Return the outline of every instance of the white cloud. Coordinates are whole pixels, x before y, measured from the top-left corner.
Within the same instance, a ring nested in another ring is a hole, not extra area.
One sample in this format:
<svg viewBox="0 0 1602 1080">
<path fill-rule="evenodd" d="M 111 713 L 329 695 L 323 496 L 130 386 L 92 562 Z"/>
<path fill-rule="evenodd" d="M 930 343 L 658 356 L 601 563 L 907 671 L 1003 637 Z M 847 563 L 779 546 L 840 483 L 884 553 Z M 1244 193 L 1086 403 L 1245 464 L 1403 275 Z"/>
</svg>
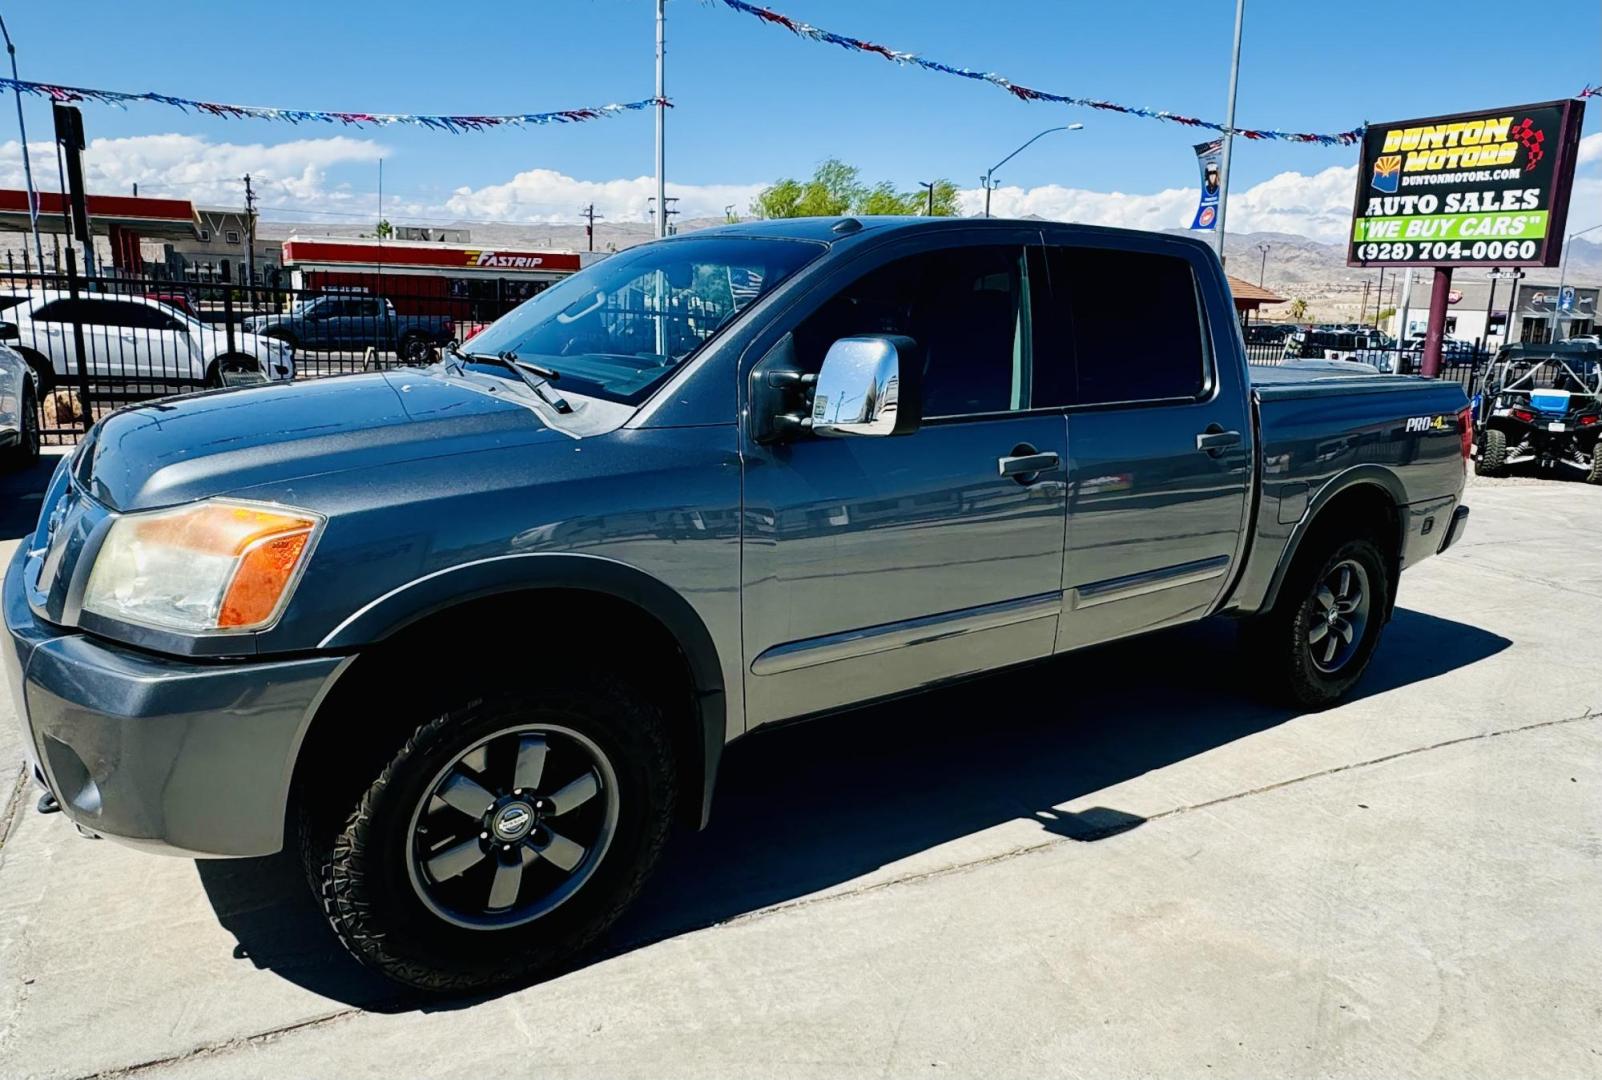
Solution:
<svg viewBox="0 0 1602 1080">
<path fill-rule="evenodd" d="M 386 153 L 386 147 L 372 140 L 340 136 L 300 139 L 274 144 L 214 143 L 200 137 L 173 133 L 92 140 L 83 153 L 86 183 L 90 192 L 128 194 L 136 182 L 142 194 L 184 198 L 200 204 L 240 205 L 244 199 L 240 178 L 248 172 L 263 202 L 296 202 L 309 206 L 348 201 L 352 196 L 328 189 L 327 170 L 340 165 L 375 162 Z M 54 144 L 37 141 L 29 146 L 35 181 L 41 190 L 59 189 Z M 24 178 L 19 141 L 12 140 L 0 145 L 0 185 L 21 188 Z"/>
<path fill-rule="evenodd" d="M 1584 137 L 1580 140 L 1577 158 L 1578 165 L 1585 165 L 1602 160 L 1602 131 Z"/>
<path fill-rule="evenodd" d="M 1341 240 L 1350 224 L 1356 174 L 1356 166 L 1333 167 L 1312 175 L 1293 172 L 1282 173 L 1243 190 L 1233 191 L 1228 204 L 1228 226 L 1235 231 L 1279 231 L 1331 242 Z M 1174 188 L 1147 195 L 1068 188 L 1053 184 L 1034 188 L 1002 187 L 992 192 L 992 213 L 997 216 L 1030 216 L 1089 224 L 1148 229 L 1182 228 L 1190 224 L 1199 196 L 1199 188 Z M 984 201 L 983 189 L 969 189 L 959 193 L 959 204 L 965 213 L 981 213 Z"/>
<path fill-rule="evenodd" d="M 598 214 L 605 214 L 608 220 L 648 220 L 655 184 L 653 176 L 599 181 L 580 180 L 551 169 L 534 169 L 519 173 L 507 182 L 477 188 L 461 187 L 444 204 L 446 211 L 463 217 L 522 222 L 573 222 L 577 208 L 594 202 Z M 744 213 L 762 184 L 685 185 L 669 182 L 666 187 L 668 197 L 680 200 L 674 206 L 682 220 L 720 216 L 731 204 L 737 213 Z"/>
</svg>

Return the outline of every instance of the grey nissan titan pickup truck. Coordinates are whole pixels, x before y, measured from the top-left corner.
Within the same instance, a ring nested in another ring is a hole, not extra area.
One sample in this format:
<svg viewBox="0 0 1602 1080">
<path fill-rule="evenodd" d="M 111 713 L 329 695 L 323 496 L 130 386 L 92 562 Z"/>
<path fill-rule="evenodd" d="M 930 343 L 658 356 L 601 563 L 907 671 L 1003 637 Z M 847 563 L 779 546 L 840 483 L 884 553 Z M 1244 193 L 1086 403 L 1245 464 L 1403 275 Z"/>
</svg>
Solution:
<svg viewBox="0 0 1602 1080">
<path fill-rule="evenodd" d="M 1199 241 L 1152 233 L 1000 220 L 844 219 L 734 224 L 628 249 L 564 280 L 426 367 L 219 391 L 129 407 L 102 419 L 52 479 L 38 527 L 5 571 L 3 659 L 37 777 L 82 830 L 153 850 L 196 856 L 262 856 L 295 845 L 332 926 L 359 960 L 409 985 L 440 993 L 479 990 L 534 978 L 596 940 L 640 889 L 675 826 L 705 824 L 725 743 L 760 728 L 1215 615 L 1236 619 L 1265 688 L 1306 710 L 1335 703 L 1363 673 L 1393 608 L 1399 572 L 1461 537 L 1469 412 L 1457 384 L 1315 366 L 1248 370 L 1230 290 L 1215 254 Z"/>
</svg>

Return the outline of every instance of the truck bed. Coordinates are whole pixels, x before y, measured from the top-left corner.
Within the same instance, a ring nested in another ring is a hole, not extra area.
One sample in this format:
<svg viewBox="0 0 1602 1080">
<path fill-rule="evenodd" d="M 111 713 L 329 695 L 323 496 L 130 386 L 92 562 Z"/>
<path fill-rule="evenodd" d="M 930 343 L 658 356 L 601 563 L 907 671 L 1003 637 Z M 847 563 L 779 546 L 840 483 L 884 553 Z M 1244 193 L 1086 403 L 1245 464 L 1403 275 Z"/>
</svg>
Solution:
<svg viewBox="0 0 1602 1080">
<path fill-rule="evenodd" d="M 1226 606 L 1235 610 L 1255 610 L 1269 590 L 1274 566 L 1324 501 L 1357 480 L 1377 485 L 1389 493 L 1401 516 L 1403 568 L 1433 551 L 1459 499 L 1464 480 L 1462 417 L 1468 403 L 1461 385 L 1422 377 L 1285 367 L 1250 367 L 1261 475 L 1248 567 Z"/>
</svg>

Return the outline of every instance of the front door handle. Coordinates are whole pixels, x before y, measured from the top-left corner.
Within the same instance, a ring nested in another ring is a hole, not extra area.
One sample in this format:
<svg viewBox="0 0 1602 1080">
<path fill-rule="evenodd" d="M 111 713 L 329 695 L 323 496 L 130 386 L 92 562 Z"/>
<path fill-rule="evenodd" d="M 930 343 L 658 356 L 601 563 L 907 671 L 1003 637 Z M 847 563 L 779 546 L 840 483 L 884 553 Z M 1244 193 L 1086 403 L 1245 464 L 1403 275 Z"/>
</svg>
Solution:
<svg viewBox="0 0 1602 1080">
<path fill-rule="evenodd" d="M 1032 476 L 1039 473 L 1057 468 L 1060 463 L 1060 456 L 1054 452 L 1031 452 L 998 458 L 999 475 L 1019 478 Z"/>
<path fill-rule="evenodd" d="M 1216 424 L 1212 424 L 1203 432 L 1196 435 L 1196 449 L 1215 457 L 1220 456 L 1224 450 L 1238 446 L 1242 443 L 1241 433 L 1237 431 L 1226 431 Z"/>
</svg>

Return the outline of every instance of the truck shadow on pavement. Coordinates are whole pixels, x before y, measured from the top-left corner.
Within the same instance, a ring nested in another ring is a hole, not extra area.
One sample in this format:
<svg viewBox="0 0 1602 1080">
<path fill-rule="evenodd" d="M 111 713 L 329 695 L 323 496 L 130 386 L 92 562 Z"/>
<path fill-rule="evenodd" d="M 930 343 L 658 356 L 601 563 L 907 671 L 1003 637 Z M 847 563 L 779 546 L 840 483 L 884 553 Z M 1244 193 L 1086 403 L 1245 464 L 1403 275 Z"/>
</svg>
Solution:
<svg viewBox="0 0 1602 1080">
<path fill-rule="evenodd" d="M 1091 843 L 1139 826 L 1145 819 L 1105 806 L 1067 814 L 1055 806 L 1281 724 L 1299 714 L 1252 698 L 1252 683 L 1230 625 L 1215 622 L 1107 646 L 912 697 L 750 737 L 727 750 L 709 830 L 677 837 L 651 885 L 599 949 L 577 967 L 860 878 L 890 863 L 1007 822 L 1032 819 L 1044 832 Z M 420 1002 L 348 960 L 311 900 L 294 859 L 282 854 L 268 859 L 198 862 L 200 879 L 220 922 L 239 942 L 235 955 L 327 997 L 379 1011 L 453 1007 L 453 1003 Z M 1468 625 L 1400 608 L 1354 698 L 1378 694 L 1471 665 L 1510 646 L 1509 639 Z"/>
</svg>

